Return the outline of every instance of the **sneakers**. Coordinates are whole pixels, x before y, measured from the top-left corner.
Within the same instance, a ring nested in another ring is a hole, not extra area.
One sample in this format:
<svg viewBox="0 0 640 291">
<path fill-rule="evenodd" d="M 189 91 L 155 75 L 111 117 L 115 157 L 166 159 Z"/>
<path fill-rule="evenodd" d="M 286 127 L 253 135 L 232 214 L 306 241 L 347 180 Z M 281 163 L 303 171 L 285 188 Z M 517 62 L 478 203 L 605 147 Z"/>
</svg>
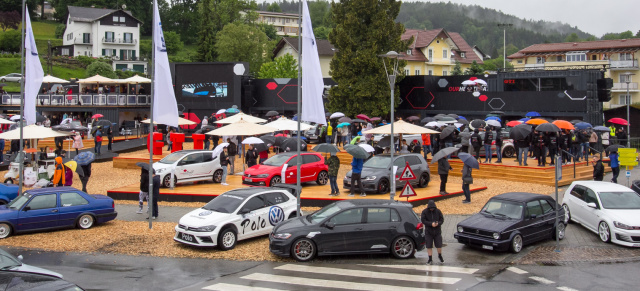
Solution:
<svg viewBox="0 0 640 291">
<path fill-rule="evenodd" d="M 366 194 L 365 193 L 361 193 L 360 196 L 362 197 L 366 197 Z"/>
<path fill-rule="evenodd" d="M 348 195 L 348 197 L 352 197 L 356 196 L 352 193 Z"/>
<path fill-rule="evenodd" d="M 154 216 L 153 215 L 152 219 L 155 220 L 158 218 Z M 149 218 L 150 217 L 146 217 L 147 221 Z"/>
<path fill-rule="evenodd" d="M 427 263 L 428 265 L 432 265 L 433 262 L 431 257 L 429 257 L 429 259 Z"/>
<path fill-rule="evenodd" d="M 468 200 L 462 200 L 462 203 L 466 204 L 471 202 Z"/>
<path fill-rule="evenodd" d="M 227 186 L 230 184 L 226 183 L 221 183 L 221 185 Z"/>
<path fill-rule="evenodd" d="M 441 195 L 445 195 L 450 194 L 448 192 L 444 191 L 440 191 L 439 194 Z"/>
<path fill-rule="evenodd" d="M 438 257 L 441 263 L 444 263 L 445 261 L 442 256 L 443 255 L 439 254 Z"/>
<path fill-rule="evenodd" d="M 142 214 L 143 212 L 142 208 L 139 208 L 136 213 L 137 214 Z"/>
</svg>

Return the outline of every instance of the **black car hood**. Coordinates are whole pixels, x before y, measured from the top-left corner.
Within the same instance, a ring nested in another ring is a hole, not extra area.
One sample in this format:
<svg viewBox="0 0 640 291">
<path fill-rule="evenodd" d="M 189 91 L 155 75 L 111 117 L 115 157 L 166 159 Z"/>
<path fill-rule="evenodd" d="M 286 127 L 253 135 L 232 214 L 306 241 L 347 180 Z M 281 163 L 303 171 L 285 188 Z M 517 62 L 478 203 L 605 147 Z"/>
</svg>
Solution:
<svg viewBox="0 0 640 291">
<path fill-rule="evenodd" d="M 478 229 L 496 232 L 504 231 L 509 227 L 519 222 L 519 219 L 500 218 L 495 218 L 484 214 L 478 213 L 458 223 L 458 226 L 469 228 Z"/>
<path fill-rule="evenodd" d="M 307 216 L 301 216 L 303 217 L 298 217 L 284 221 L 276 226 L 273 231 L 274 233 L 278 233 L 296 231 L 302 228 L 310 226 L 311 226 L 315 225 L 307 220 Z"/>
</svg>

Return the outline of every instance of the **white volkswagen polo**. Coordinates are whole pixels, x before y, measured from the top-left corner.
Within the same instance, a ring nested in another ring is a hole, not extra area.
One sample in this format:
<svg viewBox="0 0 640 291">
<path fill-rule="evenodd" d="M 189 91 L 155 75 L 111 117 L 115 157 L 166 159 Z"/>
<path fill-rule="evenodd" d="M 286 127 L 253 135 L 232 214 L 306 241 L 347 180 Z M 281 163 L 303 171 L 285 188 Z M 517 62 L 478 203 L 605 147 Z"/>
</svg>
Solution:
<svg viewBox="0 0 640 291">
<path fill-rule="evenodd" d="M 565 223 L 571 221 L 579 223 L 591 231 L 597 233 L 603 242 L 609 242 L 632 247 L 640 247 L 640 195 L 629 188 L 615 183 L 591 181 L 576 181 L 571 184 L 565 193 L 562 202 L 565 213 Z"/>
<path fill-rule="evenodd" d="M 296 201 L 295 186 L 282 185 L 278 187 L 258 187 L 236 189 L 224 193 L 215 198 L 201 208 L 196 209 L 183 216 L 175 227 L 175 232 L 174 240 L 181 243 L 197 246 L 211 247 L 216 246 L 223 250 L 229 250 L 234 248 L 237 241 L 263 235 L 268 235 L 274 226 L 285 220 L 296 216 Z"/>
</svg>

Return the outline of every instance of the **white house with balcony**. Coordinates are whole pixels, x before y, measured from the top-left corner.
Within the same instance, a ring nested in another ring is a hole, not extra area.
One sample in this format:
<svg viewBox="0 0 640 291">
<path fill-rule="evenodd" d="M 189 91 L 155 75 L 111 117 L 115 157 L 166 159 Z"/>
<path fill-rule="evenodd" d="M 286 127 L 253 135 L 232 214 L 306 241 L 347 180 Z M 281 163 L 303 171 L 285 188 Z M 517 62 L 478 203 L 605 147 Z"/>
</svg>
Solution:
<svg viewBox="0 0 640 291">
<path fill-rule="evenodd" d="M 109 9 L 68 6 L 69 14 L 67 18 L 65 31 L 63 37 L 63 46 L 57 47 L 58 54 L 65 56 L 109 57 L 113 60 L 112 64 L 114 70 L 126 70 L 147 73 L 147 62 L 141 59 L 139 46 L 140 38 L 140 29 L 142 22 L 133 16 L 130 11 Z"/>
</svg>

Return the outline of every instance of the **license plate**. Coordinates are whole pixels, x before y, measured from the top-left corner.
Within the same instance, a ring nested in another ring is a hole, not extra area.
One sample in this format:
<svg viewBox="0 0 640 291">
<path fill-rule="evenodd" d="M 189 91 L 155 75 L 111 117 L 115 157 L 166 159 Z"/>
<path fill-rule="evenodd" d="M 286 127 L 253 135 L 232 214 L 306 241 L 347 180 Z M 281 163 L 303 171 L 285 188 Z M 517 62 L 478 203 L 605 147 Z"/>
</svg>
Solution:
<svg viewBox="0 0 640 291">
<path fill-rule="evenodd" d="M 252 179 L 245 179 L 246 182 L 252 182 Z"/>
<path fill-rule="evenodd" d="M 493 250 L 493 246 L 485 245 L 483 245 L 482 248 L 485 249 L 489 250 Z"/>
<path fill-rule="evenodd" d="M 640 244 L 633 244 L 633 247 L 640 247 Z"/>
<path fill-rule="evenodd" d="M 178 238 L 182 239 L 182 240 L 194 243 L 198 243 L 197 242 L 194 236 L 191 235 L 186 233 L 179 232 L 178 234 Z"/>
</svg>

